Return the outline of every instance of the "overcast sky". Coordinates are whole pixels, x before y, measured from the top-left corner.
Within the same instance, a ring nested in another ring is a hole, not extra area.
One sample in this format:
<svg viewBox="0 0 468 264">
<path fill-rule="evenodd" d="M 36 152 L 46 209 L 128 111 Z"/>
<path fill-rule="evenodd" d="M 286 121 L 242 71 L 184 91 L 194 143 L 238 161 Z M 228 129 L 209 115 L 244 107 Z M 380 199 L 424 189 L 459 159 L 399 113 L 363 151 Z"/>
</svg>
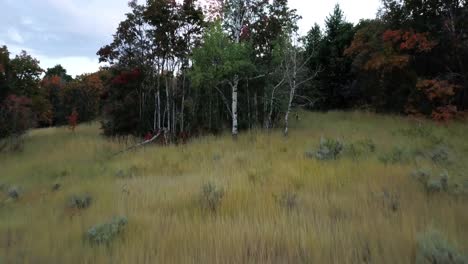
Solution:
<svg viewBox="0 0 468 264">
<path fill-rule="evenodd" d="M 44 69 L 52 67 L 57 64 L 62 64 L 72 76 L 83 73 L 96 71 L 99 67 L 96 52 L 100 47 L 112 41 L 112 36 L 119 22 L 124 18 L 124 14 L 129 11 L 126 0 L 0 0 L 2 10 L 0 18 L 0 45 L 7 45 L 13 56 L 24 49 L 40 60 L 41 65 Z M 380 0 L 289 0 L 291 7 L 297 9 L 299 14 L 303 17 L 300 23 L 300 30 L 302 34 L 306 33 L 315 22 L 323 26 L 323 21 L 332 10 L 335 4 L 339 3 L 345 14 L 348 21 L 356 23 L 362 18 L 374 18 L 378 9 Z"/>
</svg>

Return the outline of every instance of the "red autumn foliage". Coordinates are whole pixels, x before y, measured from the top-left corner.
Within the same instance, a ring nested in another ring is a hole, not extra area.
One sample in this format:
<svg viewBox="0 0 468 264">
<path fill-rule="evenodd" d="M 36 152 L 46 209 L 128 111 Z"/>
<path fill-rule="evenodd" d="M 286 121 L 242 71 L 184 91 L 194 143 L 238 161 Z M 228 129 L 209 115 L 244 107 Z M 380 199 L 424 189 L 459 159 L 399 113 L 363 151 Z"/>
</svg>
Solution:
<svg viewBox="0 0 468 264">
<path fill-rule="evenodd" d="M 460 114 L 456 106 L 452 105 L 449 105 L 445 106 L 437 107 L 435 110 L 434 109 L 431 116 L 433 120 L 440 122 L 446 122 L 457 118 Z"/>
<path fill-rule="evenodd" d="M 429 40 L 429 33 L 415 33 L 414 31 L 392 30 L 388 30 L 383 33 L 382 39 L 386 43 L 390 43 L 394 45 L 401 51 L 429 52 L 431 50 L 435 47 L 437 43 Z"/>
<path fill-rule="evenodd" d="M 78 123 L 78 116 L 79 116 L 77 111 L 75 110 L 77 109 L 73 109 L 73 110 L 69 117 L 68 115 L 68 120 L 69 128 L 73 131 L 74 131 Z"/>
<path fill-rule="evenodd" d="M 140 70 L 136 69 L 135 69 L 131 71 L 123 71 L 112 80 L 112 84 L 117 85 L 121 85 L 128 84 L 129 82 L 137 80 L 141 75 L 141 74 Z"/>
<path fill-rule="evenodd" d="M 444 100 L 449 98 L 455 95 L 456 90 L 460 89 L 461 87 L 457 85 L 452 84 L 445 80 L 421 80 L 416 85 L 417 89 L 423 91 L 424 93 L 430 101 L 439 100 Z"/>
</svg>

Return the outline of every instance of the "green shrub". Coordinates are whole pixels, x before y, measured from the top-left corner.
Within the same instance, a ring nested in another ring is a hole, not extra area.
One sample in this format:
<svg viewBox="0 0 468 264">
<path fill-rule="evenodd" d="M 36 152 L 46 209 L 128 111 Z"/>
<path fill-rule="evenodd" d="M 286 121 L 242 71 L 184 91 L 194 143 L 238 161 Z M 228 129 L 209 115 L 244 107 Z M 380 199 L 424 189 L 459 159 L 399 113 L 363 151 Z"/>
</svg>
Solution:
<svg viewBox="0 0 468 264">
<path fill-rule="evenodd" d="M 210 182 L 202 186 L 201 196 L 200 199 L 201 208 L 209 210 L 213 212 L 216 212 L 220 205 L 223 197 L 224 197 L 224 189 L 217 186 Z"/>
<path fill-rule="evenodd" d="M 342 142 L 338 140 L 331 139 L 327 139 L 321 138 L 319 149 L 315 154 L 316 159 L 321 160 L 336 160 L 343 150 L 344 146 Z"/>
<path fill-rule="evenodd" d="M 418 237 L 418 244 L 416 257 L 415 264 L 464 264 L 468 263 L 468 258 L 459 253 L 456 249 L 445 240 L 437 231 L 432 230 Z"/>
<path fill-rule="evenodd" d="M 118 234 L 122 232 L 126 225 L 127 225 L 128 221 L 126 217 L 114 217 L 109 223 L 99 224 L 91 228 L 87 232 L 87 237 L 90 242 L 98 244 L 107 244 L 111 242 Z"/>
</svg>

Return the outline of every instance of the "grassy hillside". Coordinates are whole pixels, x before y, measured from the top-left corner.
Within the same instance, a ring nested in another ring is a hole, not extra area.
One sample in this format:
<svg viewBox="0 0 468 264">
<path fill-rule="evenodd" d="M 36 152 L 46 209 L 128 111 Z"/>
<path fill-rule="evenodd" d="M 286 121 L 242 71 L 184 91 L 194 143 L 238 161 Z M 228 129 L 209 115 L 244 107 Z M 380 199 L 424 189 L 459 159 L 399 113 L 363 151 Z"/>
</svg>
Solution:
<svg viewBox="0 0 468 264">
<path fill-rule="evenodd" d="M 81 125 L 74 134 L 65 128 L 54 128 L 31 131 L 28 135 L 22 153 L 0 153 L 0 184 L 3 190 L 0 196 L 0 262 L 11 263 L 413 263 L 416 257 L 418 236 L 430 230 L 438 230 L 448 242 L 461 251 L 468 251 L 468 217 L 466 188 L 468 175 L 468 124 L 453 124 L 447 127 L 429 123 L 420 123 L 403 118 L 361 113 L 303 113 L 300 121 L 295 121 L 289 138 L 283 138 L 279 131 L 269 134 L 254 132 L 242 134 L 236 143 L 228 136 L 199 138 L 184 146 L 151 146 L 115 157 L 110 155 L 125 148 L 126 144 L 101 137 L 98 124 Z M 85 235 L 91 227 L 111 220 L 113 216 L 126 216 L 128 221 L 127 227 L 108 244 L 97 244 L 89 241 Z M 344 143 L 344 151 L 334 160 L 319 160 L 314 157 L 322 138 L 338 139 Z M 447 189 L 428 193 L 426 185 L 411 175 L 415 170 L 430 171 L 430 181 L 436 181 L 441 173 L 449 174 Z M 72 195 L 86 195 L 93 199 L 86 209 L 72 208 L 69 203 Z M 16 187 L 20 194 L 18 199 L 10 198 L 7 193 Z M 52 190 L 55 183 L 60 184 L 59 191 Z"/>
</svg>

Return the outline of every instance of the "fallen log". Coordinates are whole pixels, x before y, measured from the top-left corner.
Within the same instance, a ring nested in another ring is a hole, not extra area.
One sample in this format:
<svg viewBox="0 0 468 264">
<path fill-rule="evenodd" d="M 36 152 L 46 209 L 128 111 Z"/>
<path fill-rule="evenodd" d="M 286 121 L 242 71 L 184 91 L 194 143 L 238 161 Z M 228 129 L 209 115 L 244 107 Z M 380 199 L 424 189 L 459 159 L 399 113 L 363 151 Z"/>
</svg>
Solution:
<svg viewBox="0 0 468 264">
<path fill-rule="evenodd" d="M 138 148 L 153 142 L 157 139 L 158 139 L 161 134 L 161 132 L 158 133 L 158 134 L 154 136 L 150 139 L 137 144 L 130 147 L 121 151 L 116 153 L 113 155 L 111 156 L 116 156 Z"/>
</svg>

